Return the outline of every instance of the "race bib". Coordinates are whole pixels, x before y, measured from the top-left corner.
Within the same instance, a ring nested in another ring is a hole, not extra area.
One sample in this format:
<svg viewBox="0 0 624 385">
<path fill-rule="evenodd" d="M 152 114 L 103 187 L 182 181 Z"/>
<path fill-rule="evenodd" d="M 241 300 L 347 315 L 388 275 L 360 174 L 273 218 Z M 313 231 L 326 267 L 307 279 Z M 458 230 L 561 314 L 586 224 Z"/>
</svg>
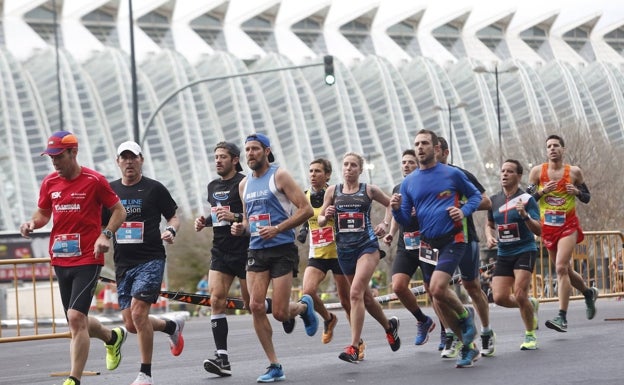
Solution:
<svg viewBox="0 0 624 385">
<path fill-rule="evenodd" d="M 431 247 L 428 243 L 421 241 L 419 248 L 419 260 L 421 261 L 435 266 L 438 262 L 439 250 Z"/>
<path fill-rule="evenodd" d="M 73 234 L 61 234 L 55 236 L 52 248 L 52 257 L 76 257 L 82 255 L 80 245 L 80 233 L 75 233 Z"/>
<path fill-rule="evenodd" d="M 364 213 L 355 212 L 353 213 L 338 213 L 338 232 L 360 232 L 364 231 L 365 227 L 364 218 Z"/>
<path fill-rule="evenodd" d="M 311 238 L 311 244 L 313 248 L 317 248 L 326 246 L 334 242 L 334 234 L 333 227 L 329 226 L 318 229 L 311 230 L 310 234 Z"/>
<path fill-rule="evenodd" d="M 499 242 L 503 243 L 510 242 L 519 241 L 520 237 L 518 225 L 517 223 L 512 223 L 508 224 L 502 224 L 497 226 Z"/>
<path fill-rule="evenodd" d="M 118 244 L 139 244 L 143 243 L 144 226 L 144 222 L 123 222 L 119 229 L 116 232 L 116 240 Z"/>
<path fill-rule="evenodd" d="M 248 219 L 250 231 L 251 236 L 259 236 L 259 227 L 264 226 L 271 226 L 270 214 L 259 214 L 257 215 L 251 215 Z"/>
<path fill-rule="evenodd" d="M 230 225 L 230 222 L 226 221 L 218 221 L 217 214 L 217 210 L 219 207 L 223 207 L 229 211 L 230 210 L 230 206 L 211 206 L 211 214 L 213 227 L 216 227 Z"/>
<path fill-rule="evenodd" d="M 545 210 L 544 217 L 544 224 L 551 226 L 557 226 L 559 227 L 564 225 L 566 217 L 566 212 L 561 210 Z"/>
<path fill-rule="evenodd" d="M 413 232 L 405 232 L 403 233 L 404 237 L 405 249 L 408 250 L 415 250 L 419 249 L 420 245 L 420 233 L 419 231 L 415 231 Z"/>
</svg>

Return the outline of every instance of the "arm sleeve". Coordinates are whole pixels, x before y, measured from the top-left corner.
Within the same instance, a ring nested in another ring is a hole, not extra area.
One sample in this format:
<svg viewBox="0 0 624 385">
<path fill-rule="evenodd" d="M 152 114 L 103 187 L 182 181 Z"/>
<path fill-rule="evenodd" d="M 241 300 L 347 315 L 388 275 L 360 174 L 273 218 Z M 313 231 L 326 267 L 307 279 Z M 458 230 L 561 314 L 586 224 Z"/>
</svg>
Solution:
<svg viewBox="0 0 624 385">
<path fill-rule="evenodd" d="M 589 191 L 588 188 L 585 183 L 584 183 L 576 187 L 579 189 L 580 193 L 577 198 L 582 202 L 586 204 L 589 203 L 591 196 Z"/>
</svg>

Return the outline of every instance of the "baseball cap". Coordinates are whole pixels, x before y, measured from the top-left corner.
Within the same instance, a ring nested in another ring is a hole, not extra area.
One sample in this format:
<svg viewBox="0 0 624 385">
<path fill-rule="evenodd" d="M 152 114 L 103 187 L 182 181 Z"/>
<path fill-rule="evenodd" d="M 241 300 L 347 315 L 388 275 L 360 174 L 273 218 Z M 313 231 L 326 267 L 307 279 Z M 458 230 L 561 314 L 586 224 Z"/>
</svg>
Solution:
<svg viewBox="0 0 624 385">
<path fill-rule="evenodd" d="M 138 156 L 138 155 L 142 154 L 142 151 L 140 145 L 135 142 L 131 141 L 127 141 L 120 144 L 117 150 L 117 156 L 119 156 L 125 151 L 129 151 Z"/>
<path fill-rule="evenodd" d="M 218 143 L 215 147 L 215 150 L 219 148 L 223 148 L 227 150 L 233 158 L 234 157 L 238 157 L 239 159 L 239 163 L 236 164 L 236 171 L 240 172 L 243 171 L 242 167 L 240 163 L 240 150 L 236 145 L 230 142 L 223 141 Z"/>
<path fill-rule="evenodd" d="M 78 148 L 78 141 L 77 137 L 70 132 L 66 131 L 58 131 L 48 138 L 47 147 L 45 151 L 40 154 L 43 155 L 58 155 L 67 149 Z"/>
<path fill-rule="evenodd" d="M 271 147 L 269 138 L 266 135 L 258 133 L 254 133 L 247 136 L 245 143 L 249 142 L 250 141 L 257 141 L 261 143 L 265 148 L 269 148 Z M 273 163 L 275 159 L 273 154 L 271 150 L 268 156 L 268 161 Z"/>
</svg>

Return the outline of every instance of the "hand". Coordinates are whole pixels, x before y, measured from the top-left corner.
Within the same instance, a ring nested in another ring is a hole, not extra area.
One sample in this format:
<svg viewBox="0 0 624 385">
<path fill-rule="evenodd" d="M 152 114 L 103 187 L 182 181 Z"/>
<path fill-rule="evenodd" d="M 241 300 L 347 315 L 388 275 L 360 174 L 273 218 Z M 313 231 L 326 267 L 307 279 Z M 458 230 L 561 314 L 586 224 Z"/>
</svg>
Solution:
<svg viewBox="0 0 624 385">
<path fill-rule="evenodd" d="M 199 216 L 201 217 L 196 218 L 194 224 L 195 231 L 198 232 L 202 230 L 205 226 L 205 217 L 203 216 Z"/>
<path fill-rule="evenodd" d="M 388 234 L 384 236 L 383 239 L 384 244 L 387 244 L 385 245 L 390 246 L 393 240 L 393 238 L 392 234 Z"/>
<path fill-rule="evenodd" d="M 231 212 L 226 208 L 222 206 L 218 206 L 216 209 L 216 216 L 219 222 L 225 221 L 228 222 L 234 222 L 234 214 Z"/>
<path fill-rule="evenodd" d="M 390 205 L 392 210 L 398 210 L 400 207 L 402 201 L 402 197 L 401 194 L 398 194 L 396 193 L 392 195 L 390 199 Z"/>
<path fill-rule="evenodd" d="M 567 185 L 566 183 L 566 192 L 571 195 L 576 196 L 577 196 L 580 194 L 580 190 L 573 184 L 568 183 Z"/>
<path fill-rule="evenodd" d="M 461 221 L 464 217 L 463 211 L 459 208 L 455 207 L 450 207 L 448 208 L 447 209 L 447 213 L 448 211 L 449 215 L 453 221 L 458 222 L 456 221 Z"/>
<path fill-rule="evenodd" d="M 94 253 L 97 257 L 97 255 L 107 253 L 110 248 L 110 241 L 104 234 L 100 234 L 100 235 L 97 239 L 94 245 Z"/>
<path fill-rule="evenodd" d="M 386 229 L 388 226 L 386 222 L 381 222 L 383 223 L 379 223 L 375 228 L 374 233 L 377 237 L 383 237 L 386 233 Z"/>
<path fill-rule="evenodd" d="M 161 235 L 161 239 L 167 243 L 169 244 L 173 244 L 174 242 L 175 237 L 169 230 L 165 230 Z"/>
<path fill-rule="evenodd" d="M 244 235 L 245 231 L 245 227 L 244 227 L 243 223 L 233 223 L 231 226 L 231 234 L 235 236 L 240 236 Z"/>
<path fill-rule="evenodd" d="M 325 216 L 326 218 L 334 216 L 336 212 L 336 209 L 334 205 L 329 205 L 325 210 Z"/>
<path fill-rule="evenodd" d="M 546 183 L 542 189 L 542 195 L 544 195 L 556 190 L 557 188 L 558 181 L 553 181 L 551 180 Z"/>
<path fill-rule="evenodd" d="M 516 203 L 516 209 L 521 218 L 526 218 L 528 214 L 527 213 L 525 209 L 524 203 L 520 200 Z"/>
<path fill-rule="evenodd" d="M 486 246 L 490 249 L 491 249 L 496 246 L 498 242 L 496 238 L 492 237 L 487 237 Z"/>
<path fill-rule="evenodd" d="M 20 231 L 21 235 L 25 238 L 30 238 L 30 234 L 34 231 L 35 227 L 34 220 L 29 220 L 31 221 L 26 222 L 21 225 L 20 226 Z"/>
</svg>

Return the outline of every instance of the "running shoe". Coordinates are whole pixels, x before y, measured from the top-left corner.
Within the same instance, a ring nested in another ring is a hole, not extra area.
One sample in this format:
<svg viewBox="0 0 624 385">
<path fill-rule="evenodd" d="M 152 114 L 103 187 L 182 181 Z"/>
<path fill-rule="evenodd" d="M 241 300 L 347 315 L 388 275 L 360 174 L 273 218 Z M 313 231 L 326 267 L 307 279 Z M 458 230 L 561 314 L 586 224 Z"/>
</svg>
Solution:
<svg viewBox="0 0 624 385">
<path fill-rule="evenodd" d="M 303 319 L 306 333 L 308 336 L 313 336 L 317 332 L 318 326 L 318 320 L 315 313 L 314 309 L 313 300 L 311 296 L 305 293 L 301 298 L 299 302 L 306 304 L 306 311 L 299 316 Z"/>
<path fill-rule="evenodd" d="M 65 380 L 62 385 L 76 385 L 76 383 L 72 378 L 69 378 L 65 379 Z"/>
<path fill-rule="evenodd" d="M 496 335 L 493 330 L 481 334 L 482 346 L 481 355 L 486 357 L 490 357 L 494 356 L 495 350 Z"/>
<path fill-rule="evenodd" d="M 461 339 L 465 346 L 473 342 L 475 338 L 477 333 L 474 321 L 474 309 L 471 307 L 466 307 L 469 315 L 465 318 L 459 320 L 459 325 L 461 329 L 462 333 L 462 337 Z"/>
<path fill-rule="evenodd" d="M 585 297 L 586 309 L 586 316 L 588 320 L 589 320 L 593 319 L 596 313 L 596 309 L 595 304 L 598 298 L 599 294 L 599 290 L 595 287 L 591 287 L 592 294 L 589 298 Z"/>
<path fill-rule="evenodd" d="M 125 327 L 116 327 L 111 330 L 111 332 L 116 334 L 117 338 L 114 344 L 112 345 L 105 344 L 106 352 L 106 366 L 108 370 L 112 370 L 116 369 L 119 365 L 122 358 L 121 349 L 127 337 L 127 331 Z"/>
<path fill-rule="evenodd" d="M 333 332 L 335 327 L 337 323 L 337 319 L 336 315 L 330 312 L 329 315 L 330 315 L 330 319 L 328 321 L 324 321 L 324 329 L 322 335 L 322 343 L 325 344 L 330 343 L 333 338 Z"/>
<path fill-rule="evenodd" d="M 362 339 L 361 338 L 358 344 L 358 361 L 363 361 L 365 357 L 365 353 L 366 345 Z"/>
<path fill-rule="evenodd" d="M 533 330 L 539 330 L 538 313 L 540 303 L 539 302 L 536 298 L 532 297 L 529 298 L 529 299 L 533 308 Z"/>
<path fill-rule="evenodd" d="M 283 322 L 282 321 L 283 328 L 285 333 L 289 334 L 292 333 L 295 327 L 296 321 L 294 318 Z"/>
<path fill-rule="evenodd" d="M 526 332 L 525 335 L 524 342 L 521 344 L 520 349 L 523 350 L 536 350 L 537 348 L 537 343 L 535 333 L 531 332 Z"/>
<path fill-rule="evenodd" d="M 440 333 L 440 342 L 438 346 L 438 351 L 442 351 L 445 349 L 446 343 L 446 331 L 442 328 L 441 332 Z"/>
<path fill-rule="evenodd" d="M 567 320 L 563 319 L 562 317 L 558 315 L 554 319 L 545 321 L 545 326 L 551 329 L 555 330 L 559 332 L 567 332 Z"/>
<path fill-rule="evenodd" d="M 203 363 L 204 368 L 207 372 L 215 374 L 222 377 L 226 377 L 231 376 L 231 368 L 230 364 L 228 360 L 228 356 L 224 354 L 216 354 L 216 357 L 213 359 L 206 359 Z"/>
<path fill-rule="evenodd" d="M 339 356 L 340 359 L 347 362 L 357 364 L 359 361 L 359 355 L 358 348 L 354 346 L 350 345 L 349 344 Z"/>
<path fill-rule="evenodd" d="M 153 383 L 152 377 L 147 375 L 140 371 L 137 377 L 131 385 L 152 385 Z"/>
<path fill-rule="evenodd" d="M 472 367 L 474 362 L 475 362 L 479 359 L 480 353 L 474 344 L 465 345 L 461 350 L 461 353 L 456 362 L 456 368 L 463 368 Z"/>
<path fill-rule="evenodd" d="M 400 339 L 398 334 L 399 324 L 399 320 L 395 315 L 389 320 L 390 328 L 386 330 L 386 337 L 389 344 L 392 350 L 395 351 L 399 350 L 401 344 Z"/>
<path fill-rule="evenodd" d="M 415 338 L 415 345 L 423 345 L 428 341 L 429 337 L 429 333 L 433 331 L 436 325 L 431 318 L 427 316 L 426 321 L 424 322 L 417 322 L 417 334 Z"/>
<path fill-rule="evenodd" d="M 175 356 L 179 356 L 182 352 L 184 348 L 184 339 L 182 334 L 185 324 L 185 320 L 182 316 L 178 316 L 173 320 L 176 324 L 176 328 L 173 334 L 169 336 L 169 342 L 171 354 Z"/>
<path fill-rule="evenodd" d="M 269 383 L 273 382 L 282 381 L 286 378 L 284 374 L 282 366 L 279 364 L 271 364 L 267 369 L 266 373 L 258 377 L 257 380 L 258 383 Z"/>
<path fill-rule="evenodd" d="M 453 358 L 457 357 L 459 352 L 463 348 L 463 343 L 457 339 L 453 332 L 446 332 L 446 338 L 445 347 L 441 354 L 441 358 Z"/>
</svg>

